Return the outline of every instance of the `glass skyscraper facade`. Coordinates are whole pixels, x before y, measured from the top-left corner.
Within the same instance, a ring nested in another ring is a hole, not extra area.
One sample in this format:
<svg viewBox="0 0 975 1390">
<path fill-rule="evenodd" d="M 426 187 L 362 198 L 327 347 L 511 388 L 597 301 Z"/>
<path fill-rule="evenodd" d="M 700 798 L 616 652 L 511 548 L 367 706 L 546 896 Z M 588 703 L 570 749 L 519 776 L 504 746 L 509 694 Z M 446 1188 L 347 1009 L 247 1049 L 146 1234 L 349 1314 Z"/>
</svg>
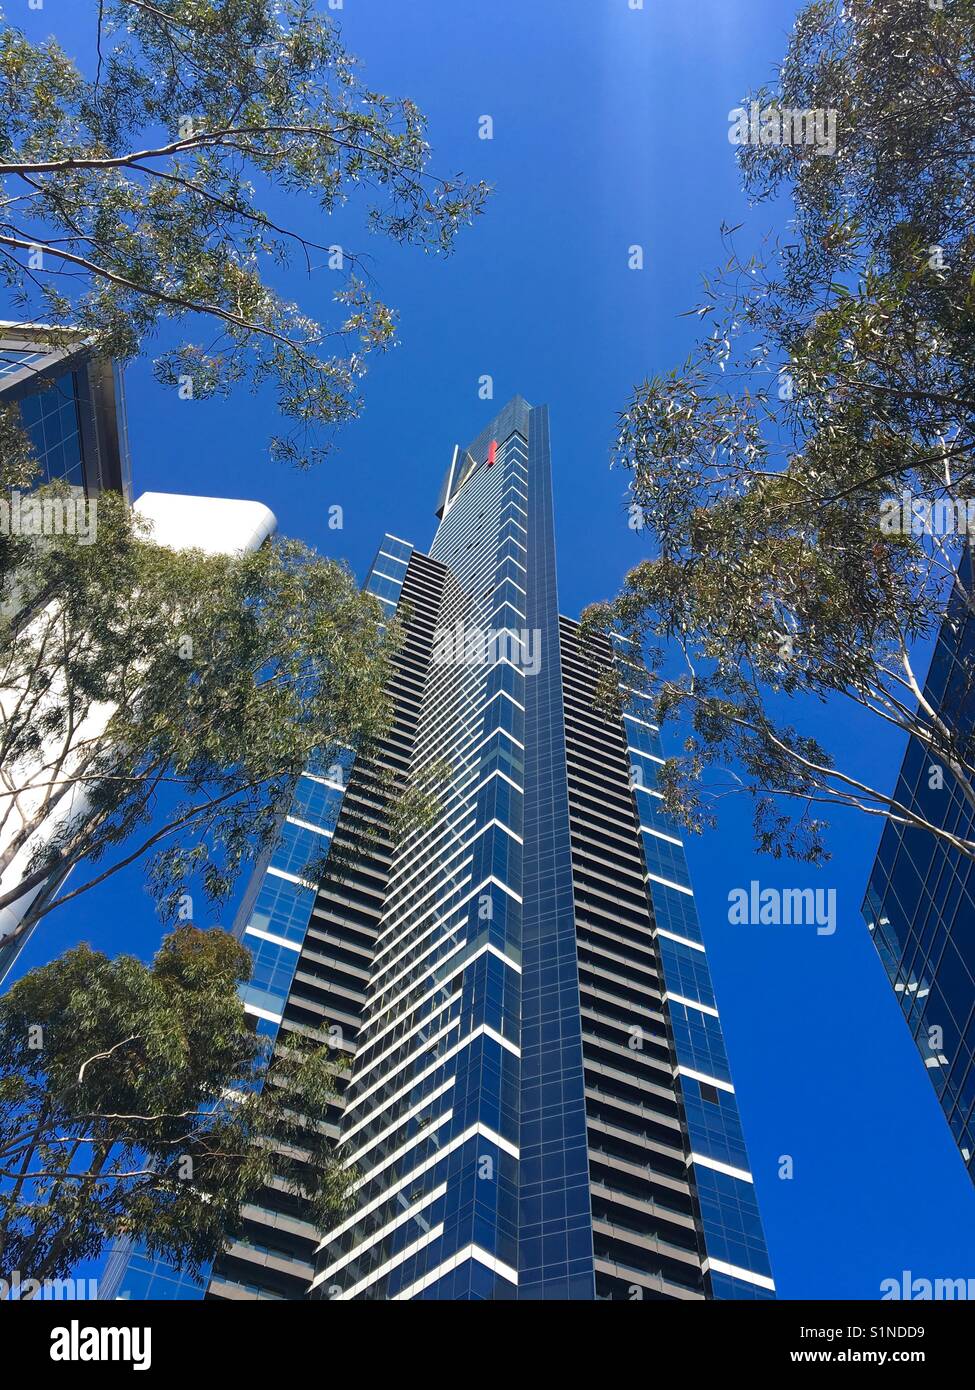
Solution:
<svg viewBox="0 0 975 1390">
<path fill-rule="evenodd" d="M 61 481 L 85 490 L 89 497 L 106 488 L 129 495 L 131 486 L 121 372 L 113 363 L 91 356 L 82 334 L 62 329 L 54 340 L 50 331 L 38 326 L 0 323 L 0 404 L 17 404 L 40 468 L 38 483 Z"/>
<path fill-rule="evenodd" d="M 327 1121 L 352 1175 L 353 1205 L 331 1231 L 314 1232 L 283 1185 L 246 1210 L 243 1229 L 215 1263 L 207 1298 L 634 1300 L 775 1297 L 773 1283 L 681 839 L 663 815 L 655 778 L 662 754 L 635 663 L 603 638 L 582 639 L 578 625 L 560 615 L 557 596 L 548 413 L 515 397 L 467 448 L 456 448 L 438 502 L 439 527 L 428 554 L 393 536 L 384 537 L 367 585 L 403 629 L 391 689 L 395 722 L 378 754 L 298 791 L 303 799 L 245 899 L 239 929 L 255 953 L 255 974 L 244 1000 L 260 1028 L 329 1040 L 349 1061 Z M 434 822 L 396 838 L 390 827 L 385 788 L 390 772 L 409 783 L 440 786 Z M 317 890 L 302 878 L 313 835 L 333 845 Z M 611 713 L 597 689 L 606 675 L 628 687 L 624 714 Z M 123 1295 L 154 1297 L 130 1267 L 118 1286 Z M 355 827 L 365 821 L 373 832 L 360 844 Z"/>
<path fill-rule="evenodd" d="M 362 822 L 374 822 L 381 803 L 376 791 L 374 770 L 362 763 L 355 769 L 351 752 L 340 750 L 328 766 L 305 771 L 271 849 L 255 870 L 238 911 L 234 931 L 253 953 L 252 976 L 240 993 L 255 1031 L 273 1044 L 292 1035 L 327 1041 L 338 1055 L 352 1055 L 388 859 L 382 832 L 360 845 Z M 305 1219 L 302 1207 L 283 1182 L 268 1187 L 261 1202 L 244 1208 L 242 1229 L 198 1280 L 127 1241 L 110 1253 L 100 1285 L 101 1299 L 297 1299 L 303 1297 L 314 1272 L 314 1253 L 321 1236 Z M 403 581 L 387 574 L 411 548 L 392 536 L 386 536 L 365 586 L 389 612 L 395 611 Z M 314 884 L 305 875 L 309 865 L 328 860 L 334 839 L 342 846 L 347 867 L 341 883 Z M 394 726 L 382 754 L 386 760 L 395 760 L 402 711 L 398 700 Z M 326 1118 L 332 1137 L 338 1139 L 338 1110 Z M 339 813 L 347 798 L 349 809 L 340 823 Z"/>
<path fill-rule="evenodd" d="M 34 486 L 59 481 L 90 500 L 106 489 L 130 498 L 131 486 L 122 374 L 115 364 L 92 356 L 81 333 L 61 329 L 53 339 L 50 331 L 40 326 L 0 322 L 0 407 L 16 407 L 39 469 Z M 0 947 L 0 984 L 8 976 L 27 940 L 26 935 Z M 43 891 L 45 895 L 57 890 L 60 881 L 54 879 Z"/>
<path fill-rule="evenodd" d="M 921 828 L 886 822 L 863 907 L 867 924 L 970 1176 L 975 1177 L 975 867 L 971 859 Z M 969 761 L 975 728 L 975 620 L 961 595 L 954 590 L 940 631 L 924 692 L 925 700 L 950 730 Z M 948 768 L 941 766 L 917 740 L 910 741 L 893 796 L 903 805 L 917 810 L 928 820 L 966 840 L 975 839 L 975 814 Z M 965 550 L 959 576 L 967 594 L 973 593 L 972 552 Z"/>
</svg>

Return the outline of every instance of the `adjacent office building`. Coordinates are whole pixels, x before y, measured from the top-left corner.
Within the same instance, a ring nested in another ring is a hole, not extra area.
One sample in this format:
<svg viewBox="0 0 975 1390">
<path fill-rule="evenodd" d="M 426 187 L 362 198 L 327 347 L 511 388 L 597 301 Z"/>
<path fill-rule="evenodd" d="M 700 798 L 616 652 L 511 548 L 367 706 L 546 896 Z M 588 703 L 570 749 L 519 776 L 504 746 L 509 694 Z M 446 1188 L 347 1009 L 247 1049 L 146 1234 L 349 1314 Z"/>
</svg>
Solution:
<svg viewBox="0 0 975 1390">
<path fill-rule="evenodd" d="M 38 462 L 37 483 L 66 482 L 75 495 L 93 498 L 106 489 L 131 497 L 131 482 L 121 373 L 115 366 L 93 355 L 82 333 L 69 329 L 53 329 L 40 325 L 0 322 L 0 406 L 16 406 Z M 25 936 L 4 945 L 3 933 L 19 923 L 24 904 L 0 911 L 0 982 L 6 977 L 27 940 Z M 23 871 L 23 862 L 10 866 L 4 877 L 3 887 L 15 882 Z M 34 907 L 57 888 L 60 880 L 55 879 L 31 899 Z M 14 834 L 17 826 L 11 822 L 7 834 Z M 3 695 L 0 691 L 0 712 L 3 706 Z"/>
<path fill-rule="evenodd" d="M 923 829 L 886 822 L 862 911 L 970 1176 L 975 1177 L 975 866 L 970 859 Z M 949 603 L 933 655 L 924 698 L 953 733 L 969 762 L 975 726 L 975 621 L 966 602 L 956 589 Z M 910 740 L 894 793 L 895 800 L 920 812 L 926 819 L 968 841 L 975 839 L 975 814 L 948 768 L 942 767 L 917 740 Z M 973 593 L 972 553 L 966 549 L 959 572 L 966 593 Z"/>
<path fill-rule="evenodd" d="M 117 365 L 98 356 L 83 333 L 74 328 L 0 323 L 0 406 L 17 408 L 38 465 L 36 486 L 59 481 L 88 513 L 84 540 L 95 539 L 97 497 L 108 490 L 131 502 L 131 483 L 121 371 Z M 58 737 L 52 734 L 16 773 L 18 792 L 16 814 L 7 818 L 0 836 L 0 849 L 19 843 L 0 875 L 0 889 L 9 890 L 21 883 L 36 854 L 65 825 L 88 812 L 87 790 L 69 754 L 66 761 Z M 199 549 L 212 554 L 234 554 L 259 547 L 277 527 L 269 508 L 254 502 L 147 492 L 134 503 L 133 510 L 150 523 L 152 541 L 172 549 Z M 10 974 L 33 929 L 33 915 L 59 891 L 67 874 L 54 872 L 49 879 L 0 910 L 0 984 Z M 112 712 L 107 705 L 95 703 L 74 731 L 77 748 L 104 735 Z M 23 514 L 16 488 L 12 496 L 3 498 L 3 523 L 16 532 Z M 65 787 L 39 825 L 33 822 L 51 787 L 53 778 Z M 0 689 L 0 721 L 19 700 L 18 689 Z M 15 602 L 9 615 L 15 619 L 22 611 Z M 54 516 L 55 525 L 64 526 L 64 512 Z M 68 524 L 67 534 L 80 534 Z"/>
<path fill-rule="evenodd" d="M 237 925 L 256 962 L 243 1000 L 257 1027 L 282 1043 L 295 1034 L 327 1040 L 348 1060 L 328 1123 L 354 1176 L 352 1207 L 329 1232 L 314 1231 L 285 1185 L 268 1188 L 207 1276 L 209 1299 L 682 1299 L 775 1297 L 773 1283 L 705 952 L 680 837 L 661 812 L 659 737 L 639 687 L 639 671 L 604 638 L 582 640 L 577 624 L 558 614 L 547 410 L 515 397 L 466 449 L 456 448 L 440 494 L 436 537 L 427 554 L 395 536 L 385 536 L 366 585 L 404 632 L 391 685 L 395 722 L 377 757 L 308 772 L 269 860 L 257 870 Z M 192 1297 L 181 1274 L 132 1252 L 116 1256 L 103 1297 Z M 437 819 L 397 841 L 390 831 L 385 789 L 389 775 L 440 785 Z M 605 675 L 627 687 L 625 713 L 611 713 L 598 688 Z M 303 870 L 330 844 L 324 880 L 315 888 Z"/>
<path fill-rule="evenodd" d="M 82 332 L 75 330 L 0 321 L 0 404 L 17 404 L 40 467 L 39 482 L 64 481 L 93 497 L 106 488 L 130 496 L 131 482 L 121 373 L 117 366 L 93 354 Z"/>
</svg>

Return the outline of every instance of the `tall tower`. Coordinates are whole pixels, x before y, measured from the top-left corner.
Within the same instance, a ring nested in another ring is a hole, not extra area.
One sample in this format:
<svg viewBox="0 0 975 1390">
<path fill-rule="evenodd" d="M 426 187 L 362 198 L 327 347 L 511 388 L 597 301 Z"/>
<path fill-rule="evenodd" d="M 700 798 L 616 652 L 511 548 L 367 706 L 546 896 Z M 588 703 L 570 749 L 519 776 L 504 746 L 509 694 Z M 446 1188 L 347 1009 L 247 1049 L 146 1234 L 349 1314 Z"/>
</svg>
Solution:
<svg viewBox="0 0 975 1390">
<path fill-rule="evenodd" d="M 384 539 L 366 585 L 404 629 L 392 686 L 396 722 L 377 759 L 298 791 L 302 803 L 242 907 L 240 930 L 256 956 L 245 1004 L 263 1030 L 328 1038 L 350 1061 L 329 1124 L 354 1175 L 354 1207 L 328 1233 L 313 1232 L 287 1192 L 269 1189 L 214 1266 L 208 1298 L 633 1300 L 775 1297 L 707 963 L 680 839 L 660 811 L 658 738 L 626 656 L 602 640 L 582 644 L 577 625 L 558 615 L 548 413 L 516 396 L 467 448 L 456 449 L 439 497 L 437 534 L 427 555 L 391 535 Z M 386 822 L 381 780 L 388 771 L 440 785 L 436 820 L 396 841 Z M 301 879 L 311 835 L 333 845 L 318 891 Z M 625 714 L 611 713 L 596 689 L 604 675 L 629 687 Z M 366 819 L 376 831 L 359 850 L 352 826 Z M 142 1268 L 142 1296 L 154 1296 L 147 1282 L 161 1273 Z"/>
<path fill-rule="evenodd" d="M 619 664 L 608 643 L 581 648 L 577 626 L 558 615 L 548 414 L 516 397 L 466 450 L 457 449 L 439 500 L 440 524 L 426 564 L 436 563 L 439 590 L 432 648 L 426 655 L 410 764 L 414 777 L 434 758 L 450 764 L 449 787 L 438 822 L 394 847 L 339 1132 L 348 1163 L 356 1170 L 356 1209 L 321 1242 L 312 1296 L 335 1298 L 534 1299 L 769 1297 L 774 1290 L 682 846 L 660 812 L 654 774 L 661 761 L 658 737 L 635 688 L 624 716 L 609 715 L 597 695 L 596 678 Z M 418 556 L 403 564 L 407 583 Z"/>
</svg>

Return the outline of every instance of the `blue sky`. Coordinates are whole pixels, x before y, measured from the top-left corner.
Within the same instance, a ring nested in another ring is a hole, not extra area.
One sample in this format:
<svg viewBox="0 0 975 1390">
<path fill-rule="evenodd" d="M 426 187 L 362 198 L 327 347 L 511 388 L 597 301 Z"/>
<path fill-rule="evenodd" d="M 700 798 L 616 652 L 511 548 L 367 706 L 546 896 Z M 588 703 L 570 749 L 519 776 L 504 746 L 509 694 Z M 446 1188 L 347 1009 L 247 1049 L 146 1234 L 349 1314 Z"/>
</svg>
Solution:
<svg viewBox="0 0 975 1390">
<path fill-rule="evenodd" d="M 789 0 L 647 0 L 642 10 L 614 0 L 345 0 L 340 16 L 348 46 L 361 57 L 371 87 L 412 97 L 429 116 L 435 171 L 486 179 L 496 187 L 485 214 L 447 261 L 369 241 L 354 211 L 312 234 L 369 251 L 379 291 L 399 312 L 399 347 L 371 363 L 362 418 L 342 430 L 330 462 L 303 476 L 268 463 L 262 445 L 275 426 L 264 399 L 175 403 L 140 362 L 126 376 L 135 488 L 253 497 L 273 507 L 282 530 L 348 561 L 362 577 L 385 529 L 425 547 L 433 536 L 435 495 L 454 443 L 470 440 L 514 392 L 551 407 L 561 607 L 573 617 L 591 600 L 611 596 L 646 544 L 626 527 L 622 477 L 607 468 L 616 419 L 636 381 L 678 365 L 691 347 L 700 279 L 722 260 L 719 224 L 745 221 L 757 239 L 782 212 L 746 207 L 728 135 L 728 111 L 782 59 L 796 6 Z M 858 911 L 879 837 L 879 822 L 850 814 L 833 822 L 831 864 L 819 871 L 754 855 L 747 804 L 725 802 L 718 831 L 688 842 L 689 855 L 779 1292 L 785 1298 L 877 1298 L 881 1281 L 906 1269 L 930 1278 L 974 1275 L 975 1196 Z M 152 954 L 160 929 L 135 870 L 50 917 L 22 958 L 23 969 L 82 939 L 107 949 Z M 765 885 L 836 888 L 840 926 L 831 938 L 807 928 L 729 926 L 727 893 L 753 879 Z M 828 727 L 836 752 L 886 787 L 895 781 L 902 749 L 846 709 L 810 710 L 811 731 Z M 52 32 L 83 62 L 90 49 L 90 5 L 50 0 L 40 13 L 8 0 L 7 16 L 36 36 Z M 289 281 L 289 290 L 314 312 L 326 316 L 332 287 L 324 270 Z M 643 245 L 645 269 L 628 269 L 628 247 Z M 493 116 L 494 140 L 478 139 L 478 118 Z M 329 506 L 343 507 L 344 529 L 328 530 Z M 478 399 L 483 374 L 494 378 L 494 401 Z M 779 1180 L 779 1158 L 792 1155 L 795 1178 Z"/>
</svg>

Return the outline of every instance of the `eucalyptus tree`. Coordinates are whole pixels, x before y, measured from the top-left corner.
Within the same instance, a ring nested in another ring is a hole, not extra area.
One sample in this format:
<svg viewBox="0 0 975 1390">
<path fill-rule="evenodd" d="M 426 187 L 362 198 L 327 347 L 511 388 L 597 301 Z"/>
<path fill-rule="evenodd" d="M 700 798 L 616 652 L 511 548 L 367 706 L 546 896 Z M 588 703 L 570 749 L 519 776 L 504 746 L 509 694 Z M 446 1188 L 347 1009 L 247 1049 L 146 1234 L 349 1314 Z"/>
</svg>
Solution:
<svg viewBox="0 0 975 1390">
<path fill-rule="evenodd" d="M 43 1295 L 43 1282 L 63 1280 L 81 1260 L 95 1258 L 112 1242 L 131 1240 L 195 1276 L 240 1228 L 242 1210 L 273 1178 L 301 1199 L 310 1218 L 324 1227 L 345 1204 L 350 1174 L 336 1157 L 321 1120 L 334 1091 L 335 1062 L 326 1048 L 289 1040 L 271 1049 L 249 1028 L 237 986 L 250 976 L 251 956 L 233 937 L 221 931 L 182 926 L 167 937 L 150 966 L 125 954 L 112 961 L 83 945 L 23 977 L 0 1001 L 0 1296 L 27 1300 Z"/>
<path fill-rule="evenodd" d="M 0 559 L 0 598 L 19 595 L 0 615 L 0 870 L 0 911 L 32 896 L 41 884 L 61 883 L 0 939 L 7 945 L 44 916 L 136 860 L 145 863 L 147 881 L 165 918 L 186 917 L 188 884 L 194 880 L 215 905 L 224 902 L 240 870 L 273 837 L 302 771 L 375 746 L 389 725 L 387 686 L 397 639 L 396 624 L 384 625 L 377 600 L 360 590 L 348 569 L 289 540 L 271 540 L 254 552 L 228 557 L 155 545 L 145 523 L 111 493 L 98 498 L 97 533 L 89 545 L 68 534 L 8 537 Z"/>
<path fill-rule="evenodd" d="M 738 790 L 753 798 L 756 839 L 763 849 L 818 860 L 826 854 L 822 805 L 844 805 L 921 827 L 970 858 L 975 856 L 972 836 L 899 801 L 837 756 L 829 735 L 809 733 L 810 696 L 842 720 L 845 701 L 921 742 L 933 785 L 950 786 L 975 815 L 972 667 L 956 675 L 944 710 L 926 700 L 918 657 L 944 620 L 946 637 L 958 643 L 975 610 L 967 569 L 975 442 L 975 7 L 966 1 L 818 0 L 800 13 L 776 82 L 749 95 L 746 109 L 830 113 L 835 153 L 776 135 L 739 147 L 743 178 L 756 203 L 782 193 L 792 202 L 789 236 L 750 256 L 737 250 L 737 229 L 723 229 L 730 255 L 695 310 L 703 330 L 687 362 L 670 374 L 642 382 L 621 418 L 615 460 L 630 473 L 630 525 L 647 533 L 651 554 L 630 573 L 617 600 L 589 611 L 588 623 L 613 627 L 645 644 L 663 719 L 687 719 L 685 750 L 665 767 L 661 785 L 677 818 L 696 826 L 712 820 L 717 798 Z M 665 658 L 668 644 L 679 652 L 678 667 Z"/>
<path fill-rule="evenodd" d="M 52 39 L 35 43 L 9 23 L 0 30 L 0 278 L 22 319 L 81 327 L 96 352 L 124 363 L 165 330 L 168 336 L 153 364 L 159 381 L 186 396 L 208 397 L 244 385 L 272 390 L 285 428 L 270 442 L 273 454 L 304 465 L 322 456 L 328 427 L 356 415 L 365 354 L 394 341 L 394 313 L 373 294 L 362 253 L 323 233 L 329 217 L 350 204 L 370 232 L 435 253 L 449 251 L 457 230 L 481 212 L 486 186 L 432 174 L 424 118 L 414 102 L 373 92 L 343 45 L 334 15 L 307 0 L 90 0 L 90 60 L 81 66 Z M 309 291 L 305 308 L 288 296 L 289 267 L 306 273 Z M 321 308 L 331 299 L 334 312 L 320 323 Z"/>
</svg>

